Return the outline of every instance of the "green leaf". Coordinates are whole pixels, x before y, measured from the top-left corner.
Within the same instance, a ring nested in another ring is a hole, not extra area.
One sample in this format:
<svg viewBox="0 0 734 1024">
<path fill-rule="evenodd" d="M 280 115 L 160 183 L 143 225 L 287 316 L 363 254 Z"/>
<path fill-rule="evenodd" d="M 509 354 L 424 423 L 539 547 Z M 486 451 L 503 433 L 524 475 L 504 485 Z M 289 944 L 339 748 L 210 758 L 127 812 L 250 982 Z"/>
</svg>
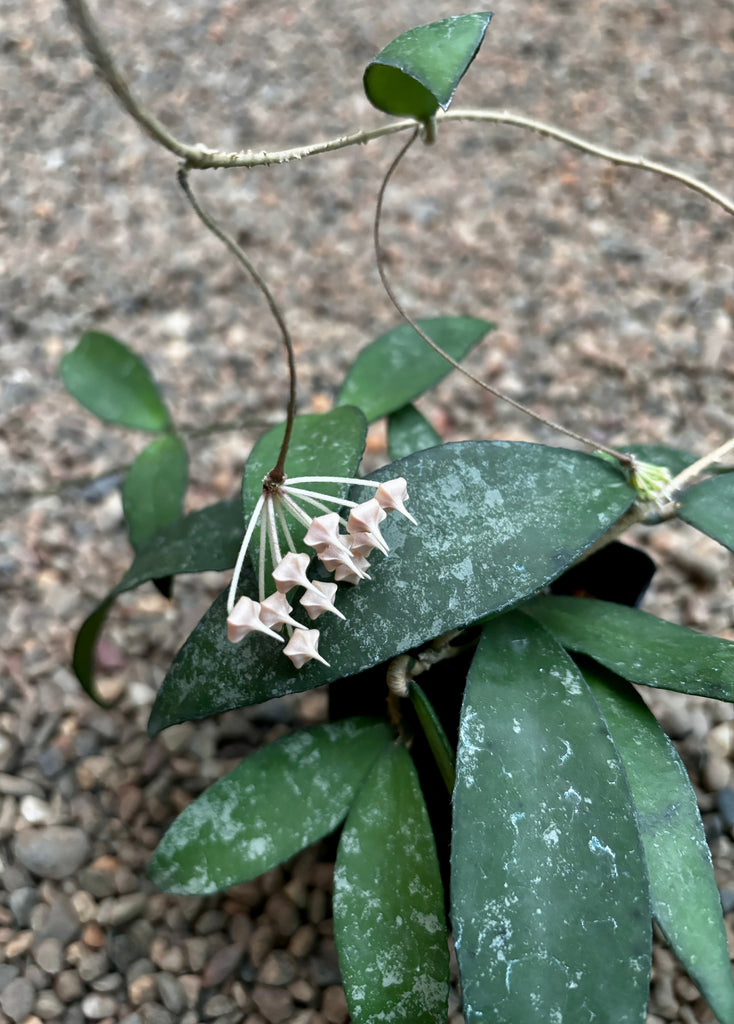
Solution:
<svg viewBox="0 0 734 1024">
<path fill-rule="evenodd" d="M 394 1024 L 434 1024 L 447 1019 L 449 971 L 448 942 L 442 885 L 434 838 L 415 767 L 405 747 L 392 745 L 383 750 L 358 793 L 350 811 L 338 847 L 334 880 L 334 927 L 344 987 L 351 1016 L 357 1022 L 387 1020 Z"/>
<path fill-rule="evenodd" d="M 697 460 L 697 456 L 685 450 L 674 448 L 669 446 L 654 444 L 647 445 L 643 444 L 623 446 L 621 450 L 636 456 L 639 461 L 665 467 L 675 476 Z"/>
<path fill-rule="evenodd" d="M 649 879 L 653 913 L 668 941 L 692 978 L 707 998 L 718 1020 L 725 1024 L 734 1023 L 734 987 L 719 894 L 694 792 L 684 765 L 672 744 L 633 687 L 605 670 L 584 665 L 583 673 L 605 718 L 625 769 L 635 805 Z"/>
<path fill-rule="evenodd" d="M 461 79 L 476 56 L 492 16 L 489 11 L 451 17 L 409 30 L 390 42 L 368 65 L 364 74 L 364 86 L 367 97 L 376 108 L 391 115 L 412 117 L 423 122 L 435 114 L 438 107 L 447 108 Z"/>
<path fill-rule="evenodd" d="M 387 427 L 388 431 L 388 448 L 391 459 L 396 460 L 425 449 L 441 444 L 441 438 L 424 416 L 413 405 L 409 404 L 389 415 Z"/>
<path fill-rule="evenodd" d="M 346 405 L 323 414 L 306 414 L 298 416 L 294 421 L 286 464 L 286 472 L 289 477 L 329 475 L 351 478 L 355 476 L 365 447 L 367 424 L 361 410 Z M 276 464 L 284 433 L 284 424 L 280 424 L 263 435 L 254 446 L 246 463 L 242 484 L 243 503 L 246 519 L 250 516 L 262 492 L 262 479 Z M 318 484 L 315 488 L 323 493 L 344 497 L 349 489 L 348 485 L 330 484 Z M 304 526 L 289 517 L 289 527 L 294 542 L 299 549 L 303 547 Z M 253 564 L 257 564 L 259 534 L 255 534 L 250 552 Z M 320 514 L 306 503 L 306 509 L 313 515 Z"/>
<path fill-rule="evenodd" d="M 679 517 L 688 523 L 714 539 L 734 552 L 734 474 L 729 473 L 710 478 L 686 490 L 680 497 Z"/>
<path fill-rule="evenodd" d="M 170 434 L 154 440 L 140 453 L 126 474 L 122 489 L 123 507 L 132 546 L 136 551 L 148 543 L 164 527 L 169 525 L 181 517 L 188 476 L 188 460 L 185 446 L 178 435 Z"/>
<path fill-rule="evenodd" d="M 454 752 L 439 717 L 420 685 L 412 679 L 409 684 L 409 695 L 420 724 L 435 760 L 450 797 L 453 792 L 455 781 L 455 759 Z"/>
<path fill-rule="evenodd" d="M 164 891 L 185 894 L 213 893 L 258 876 L 334 830 L 345 817 L 361 783 L 382 750 L 391 742 L 392 732 L 386 723 L 364 718 L 353 718 L 294 732 L 255 752 L 225 777 L 216 782 L 182 812 L 167 831 L 156 850 L 149 868 L 150 878 Z"/>
<path fill-rule="evenodd" d="M 232 499 L 211 506 L 183 517 L 162 530 L 138 552 L 132 565 L 120 581 L 82 624 L 76 638 L 73 657 L 73 668 L 85 691 L 100 704 L 104 704 L 94 686 L 94 656 L 96 644 L 110 608 L 117 596 L 146 582 L 171 576 L 175 574 L 227 569 L 234 565 L 241 540 L 242 528 L 241 505 L 239 499 Z"/>
<path fill-rule="evenodd" d="M 430 348 L 409 324 L 402 324 L 379 337 L 360 352 L 345 379 L 337 400 L 338 406 L 351 405 L 359 406 L 369 423 L 401 408 L 443 379 L 452 369 L 451 365 Z M 458 362 L 495 326 L 483 320 L 467 317 L 443 317 L 416 321 L 426 334 Z"/>
<path fill-rule="evenodd" d="M 62 359 L 60 369 L 63 381 L 69 391 L 83 406 L 103 420 L 131 428 L 152 432 L 164 432 L 170 428 L 170 417 L 147 367 L 143 361 L 126 346 L 110 336 L 96 332 L 88 332 L 83 335 L 75 348 Z"/>
<path fill-rule="evenodd" d="M 417 528 L 394 512 L 380 526 L 391 553 L 372 558 L 369 581 L 340 589 L 336 603 L 348 621 L 325 615 L 318 621 L 321 634 L 320 651 L 332 667 L 312 662 L 297 672 L 269 638 L 254 634 L 235 647 L 226 638 L 226 597 L 222 595 L 207 612 L 177 656 L 158 695 L 148 726 L 152 735 L 170 725 L 306 689 L 356 673 L 421 644 L 443 633 L 504 609 L 533 594 L 557 576 L 626 511 L 634 496 L 618 469 L 589 454 L 532 444 L 500 442 L 461 442 L 417 453 L 372 475 L 383 480 L 402 475 L 408 482 L 410 510 L 418 522 Z"/>
<path fill-rule="evenodd" d="M 467 1023 L 491 1021 L 515 1024 L 546 1024 L 550 1021 L 644 1022 L 646 1014 L 651 954 L 651 930 L 648 886 L 631 797 L 622 766 L 598 708 L 576 666 L 541 627 L 527 616 L 512 612 L 486 625 L 469 673 L 462 711 L 457 762 L 452 850 L 452 917 Z"/>
<path fill-rule="evenodd" d="M 559 596 L 549 596 L 536 599 L 522 608 L 553 633 L 562 645 L 570 650 L 587 655 L 631 682 L 734 702 L 734 642 L 694 632 L 682 626 L 667 622 L 641 610 L 594 599 Z"/>
</svg>

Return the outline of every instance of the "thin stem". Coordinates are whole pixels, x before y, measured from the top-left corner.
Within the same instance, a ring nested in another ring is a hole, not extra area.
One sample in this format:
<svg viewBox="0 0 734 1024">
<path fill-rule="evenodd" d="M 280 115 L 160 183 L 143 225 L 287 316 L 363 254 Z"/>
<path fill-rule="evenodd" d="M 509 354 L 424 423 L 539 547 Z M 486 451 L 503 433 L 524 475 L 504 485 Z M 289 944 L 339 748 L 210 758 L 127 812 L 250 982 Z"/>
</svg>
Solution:
<svg viewBox="0 0 734 1024">
<path fill-rule="evenodd" d="M 336 483 L 370 487 L 377 489 L 381 486 L 380 482 L 366 479 L 338 477 L 334 476 L 304 476 L 300 477 L 289 477 L 287 482 L 289 486 L 294 484 L 309 483 Z"/>
<path fill-rule="evenodd" d="M 274 502 L 278 515 L 285 539 L 290 551 L 294 553 L 297 551 L 288 525 L 286 516 L 279 495 L 274 495 Z"/>
<path fill-rule="evenodd" d="M 289 498 L 288 495 L 281 490 L 280 495 L 285 507 L 295 519 L 308 529 L 313 518 L 307 515 L 293 499 Z"/>
<path fill-rule="evenodd" d="M 707 469 L 734 449 L 734 437 L 721 445 L 686 468 L 674 478 L 669 486 L 670 491 L 678 492 Z"/>
<path fill-rule="evenodd" d="M 388 279 L 381 249 L 380 232 L 384 199 L 387 187 L 394 173 L 405 155 L 420 134 L 417 128 L 408 141 L 399 151 L 391 163 L 383 179 L 378 193 L 373 230 L 373 237 L 378 273 L 385 292 L 398 313 L 435 352 L 468 379 L 498 399 L 556 431 L 560 432 L 589 447 L 605 452 L 624 465 L 628 466 L 633 463 L 632 456 L 590 439 L 554 421 L 550 420 L 479 378 L 464 367 L 427 335 L 400 303 Z"/>
<path fill-rule="evenodd" d="M 255 506 L 255 508 L 250 518 L 237 558 L 233 575 L 228 594 L 227 607 L 228 614 L 232 612 L 235 602 L 237 588 L 247 550 L 265 500 L 265 495 L 261 494 Z"/>
<path fill-rule="evenodd" d="M 258 599 L 261 603 L 265 598 L 265 572 L 266 550 L 266 529 L 263 520 L 266 516 L 260 518 L 260 537 L 258 565 Z M 266 503 L 272 499 L 270 493 L 265 493 L 264 500 Z"/>
<path fill-rule="evenodd" d="M 344 506 L 354 508 L 358 506 L 358 502 L 340 498 L 319 492 L 309 490 L 298 487 L 294 487 L 289 483 L 285 493 L 293 494 L 302 497 L 317 499 L 321 498 L 325 501 L 340 506 Z"/>
<path fill-rule="evenodd" d="M 267 504 L 267 512 L 268 514 L 267 523 L 271 556 L 271 560 L 274 566 L 278 565 L 282 558 L 277 529 L 274 506 L 275 502 L 272 494 Z"/>
<path fill-rule="evenodd" d="M 292 340 L 281 310 L 267 284 L 239 245 L 211 216 L 201 205 L 190 186 L 186 166 L 179 168 L 178 179 L 183 190 L 192 207 L 204 225 L 222 242 L 251 277 L 265 298 L 271 312 L 281 332 L 282 340 L 286 350 L 289 376 L 289 396 L 285 432 L 276 464 L 270 475 L 276 483 L 284 477 L 284 464 L 291 436 L 296 404 L 296 377 L 295 360 Z"/>
<path fill-rule="evenodd" d="M 296 491 L 299 497 L 305 502 L 316 508 L 323 514 L 329 514 L 331 511 L 327 505 L 320 501 L 310 496 L 305 492 Z M 339 521 L 342 526 L 347 527 L 347 521 L 341 516 L 339 516 Z"/>
</svg>

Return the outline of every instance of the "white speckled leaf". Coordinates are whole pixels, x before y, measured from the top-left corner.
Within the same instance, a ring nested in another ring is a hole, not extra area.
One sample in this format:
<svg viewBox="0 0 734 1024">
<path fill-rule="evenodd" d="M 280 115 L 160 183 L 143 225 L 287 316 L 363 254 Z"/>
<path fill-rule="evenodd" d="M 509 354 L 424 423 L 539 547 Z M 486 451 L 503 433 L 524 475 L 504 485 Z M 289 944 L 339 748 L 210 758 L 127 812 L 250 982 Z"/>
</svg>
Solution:
<svg viewBox="0 0 734 1024">
<path fill-rule="evenodd" d="M 725 1024 L 734 1024 L 734 986 L 719 893 L 694 791 L 685 768 L 674 747 L 640 697 L 629 683 L 601 668 L 584 665 L 583 673 L 604 715 L 625 768 L 635 804 L 649 878 L 653 913 L 673 949 L 710 1004 L 718 1020 Z"/>
<path fill-rule="evenodd" d="M 447 1016 L 449 961 L 443 891 L 432 829 L 412 759 L 404 747 L 392 745 L 384 749 L 365 780 L 350 811 L 338 847 L 334 883 L 334 923 L 341 970 L 350 1013 L 355 1024 L 443 1024 Z"/>
<path fill-rule="evenodd" d="M 149 867 L 150 878 L 163 890 L 176 893 L 199 894 L 215 892 L 256 877 L 335 829 L 345 816 L 357 790 L 375 759 L 393 738 L 387 724 L 366 718 L 353 718 L 293 733 L 252 754 L 229 775 L 215 783 L 179 815 L 160 842 Z"/>
<path fill-rule="evenodd" d="M 452 916 L 467 1024 L 557 1024 L 595 1021 L 627 1024 L 646 1020 L 651 952 L 651 915 L 647 878 L 627 779 L 603 718 L 579 670 L 548 633 L 529 617 L 513 611 L 486 625 L 470 670 L 462 711 L 457 761 L 452 852 Z"/>
<path fill-rule="evenodd" d="M 543 596 L 529 603 L 524 609 L 549 630 L 565 648 L 589 656 L 631 682 L 734 702 L 734 642 L 698 633 L 679 625 L 667 622 L 641 610 L 595 599 L 560 596 Z"/>
<path fill-rule="evenodd" d="M 325 616 L 318 620 L 321 636 L 319 649 L 332 668 L 312 662 L 297 672 L 269 638 L 254 635 L 235 647 L 226 640 L 224 598 L 217 599 L 177 656 L 158 695 L 148 727 L 152 735 L 176 722 L 205 716 L 352 675 L 453 629 L 516 604 L 556 577 L 624 513 L 634 496 L 617 469 L 597 457 L 578 452 L 532 444 L 497 442 L 463 442 L 419 452 L 380 470 L 373 478 L 388 479 L 402 474 L 408 481 L 410 511 L 418 521 L 417 528 L 394 512 L 380 526 L 391 550 L 386 558 L 378 554 L 371 559 L 370 580 L 353 587 L 340 587 L 336 602 L 348 621 Z"/>
</svg>

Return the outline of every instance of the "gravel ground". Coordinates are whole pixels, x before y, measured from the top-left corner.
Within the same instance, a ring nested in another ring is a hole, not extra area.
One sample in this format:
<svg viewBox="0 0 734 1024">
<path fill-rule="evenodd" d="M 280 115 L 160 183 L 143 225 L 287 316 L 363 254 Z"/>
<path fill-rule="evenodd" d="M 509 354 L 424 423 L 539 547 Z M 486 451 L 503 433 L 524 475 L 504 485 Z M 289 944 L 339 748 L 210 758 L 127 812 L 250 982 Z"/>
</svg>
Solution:
<svg viewBox="0 0 734 1024">
<path fill-rule="evenodd" d="M 217 573 L 178 582 L 172 606 L 147 587 L 120 600 L 99 650 L 106 694 L 122 697 L 114 711 L 100 711 L 81 695 L 68 667 L 74 630 L 129 563 L 118 492 L 119 472 L 143 446 L 142 437 L 97 424 L 62 391 L 58 363 L 84 329 L 101 329 L 128 342 L 149 361 L 182 430 L 245 419 L 242 429 L 191 438 L 191 510 L 236 492 L 241 467 L 261 425 L 282 416 L 286 384 L 277 339 L 260 299 L 185 206 L 175 183 L 175 160 L 144 137 L 95 78 L 60 4 L 1 0 L 0 101 L 5 159 L 0 167 L 1 276 L 0 285 L 0 572 L 4 669 L 0 710 L 0 1022 L 83 1021 L 342 1024 L 348 1019 L 336 963 L 329 906 L 333 851 L 327 843 L 257 881 L 212 899 L 179 899 L 156 893 L 145 879 L 146 861 L 172 815 L 251 750 L 297 723 L 324 717 L 322 692 L 171 730 L 152 743 L 144 737 L 146 714 L 172 655 L 224 582 Z M 498 329 L 468 362 L 504 390 L 598 440 L 663 442 L 703 452 L 731 435 L 734 427 L 734 243 L 726 214 L 673 183 L 607 165 L 509 127 L 443 127 L 438 147 L 413 152 L 388 194 L 385 230 L 391 276 L 416 315 L 467 313 L 497 321 Z M 462 88 L 456 105 L 504 108 L 549 120 L 603 143 L 673 163 L 727 190 L 734 151 L 734 8 L 731 3 L 615 0 L 499 1 L 484 49 Z M 457 12 L 431 1 L 301 3 L 113 0 L 104 6 L 104 28 L 137 92 L 180 137 L 225 148 L 290 146 L 383 122 L 361 96 L 360 70 L 381 46 L 406 27 Z M 285 307 L 299 349 L 302 410 L 328 408 L 346 368 L 361 346 L 395 322 L 371 262 L 370 220 L 378 179 L 397 145 L 394 139 L 271 170 L 211 172 L 194 177 L 203 196 L 248 249 Z M 651 703 L 678 744 L 699 791 L 726 912 L 734 910 L 734 723 L 730 706 L 654 693 Z M 644 606 L 670 620 L 734 639 L 732 557 L 684 526 L 635 533 L 661 566 Z M 443 436 L 558 440 L 452 376 L 420 404 Z M 650 1022 L 712 1020 L 697 991 L 661 943 L 656 946 Z M 374 458 L 383 452 L 379 429 L 369 439 Z"/>
</svg>

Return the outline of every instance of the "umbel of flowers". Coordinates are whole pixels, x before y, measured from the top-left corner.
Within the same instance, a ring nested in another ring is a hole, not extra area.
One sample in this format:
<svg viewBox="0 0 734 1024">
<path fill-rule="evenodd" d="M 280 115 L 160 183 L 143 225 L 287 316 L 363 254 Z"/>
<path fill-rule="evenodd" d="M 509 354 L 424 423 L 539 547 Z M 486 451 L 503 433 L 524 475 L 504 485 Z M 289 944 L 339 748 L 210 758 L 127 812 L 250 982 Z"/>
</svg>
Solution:
<svg viewBox="0 0 734 1024">
<path fill-rule="evenodd" d="M 247 526 L 229 590 L 227 627 L 229 641 L 237 643 L 254 630 L 285 644 L 283 652 L 298 670 L 312 658 L 329 665 L 318 651 L 319 629 L 306 627 L 290 616 L 293 608 L 287 595 L 296 588 L 303 590 L 299 600 L 312 622 L 326 612 L 345 618 L 334 604 L 339 582 L 357 584 L 368 577 L 368 557 L 374 549 L 386 555 L 389 549 L 378 527 L 389 510 L 396 510 L 412 522 L 416 522 L 406 509 L 407 485 L 403 477 L 383 482 L 325 476 L 287 478 L 273 471 L 263 479 L 263 489 Z M 247 550 L 259 523 L 258 601 L 246 596 L 235 598 Z M 304 541 L 315 553 L 328 572 L 333 573 L 335 583 L 310 580 L 307 574 L 312 555 L 297 550 L 288 523 L 288 514 L 306 528 Z M 360 503 L 330 495 L 304 486 L 334 483 L 362 487 L 373 491 L 373 496 Z M 266 556 L 268 549 L 273 569 L 271 576 L 276 590 L 266 596 Z M 321 513 L 313 517 L 303 508 L 305 504 Z M 289 636 L 287 643 L 280 634 L 284 626 Z M 284 554 L 281 546 L 281 532 L 287 549 Z M 345 511 L 330 511 L 330 504 Z"/>
</svg>

